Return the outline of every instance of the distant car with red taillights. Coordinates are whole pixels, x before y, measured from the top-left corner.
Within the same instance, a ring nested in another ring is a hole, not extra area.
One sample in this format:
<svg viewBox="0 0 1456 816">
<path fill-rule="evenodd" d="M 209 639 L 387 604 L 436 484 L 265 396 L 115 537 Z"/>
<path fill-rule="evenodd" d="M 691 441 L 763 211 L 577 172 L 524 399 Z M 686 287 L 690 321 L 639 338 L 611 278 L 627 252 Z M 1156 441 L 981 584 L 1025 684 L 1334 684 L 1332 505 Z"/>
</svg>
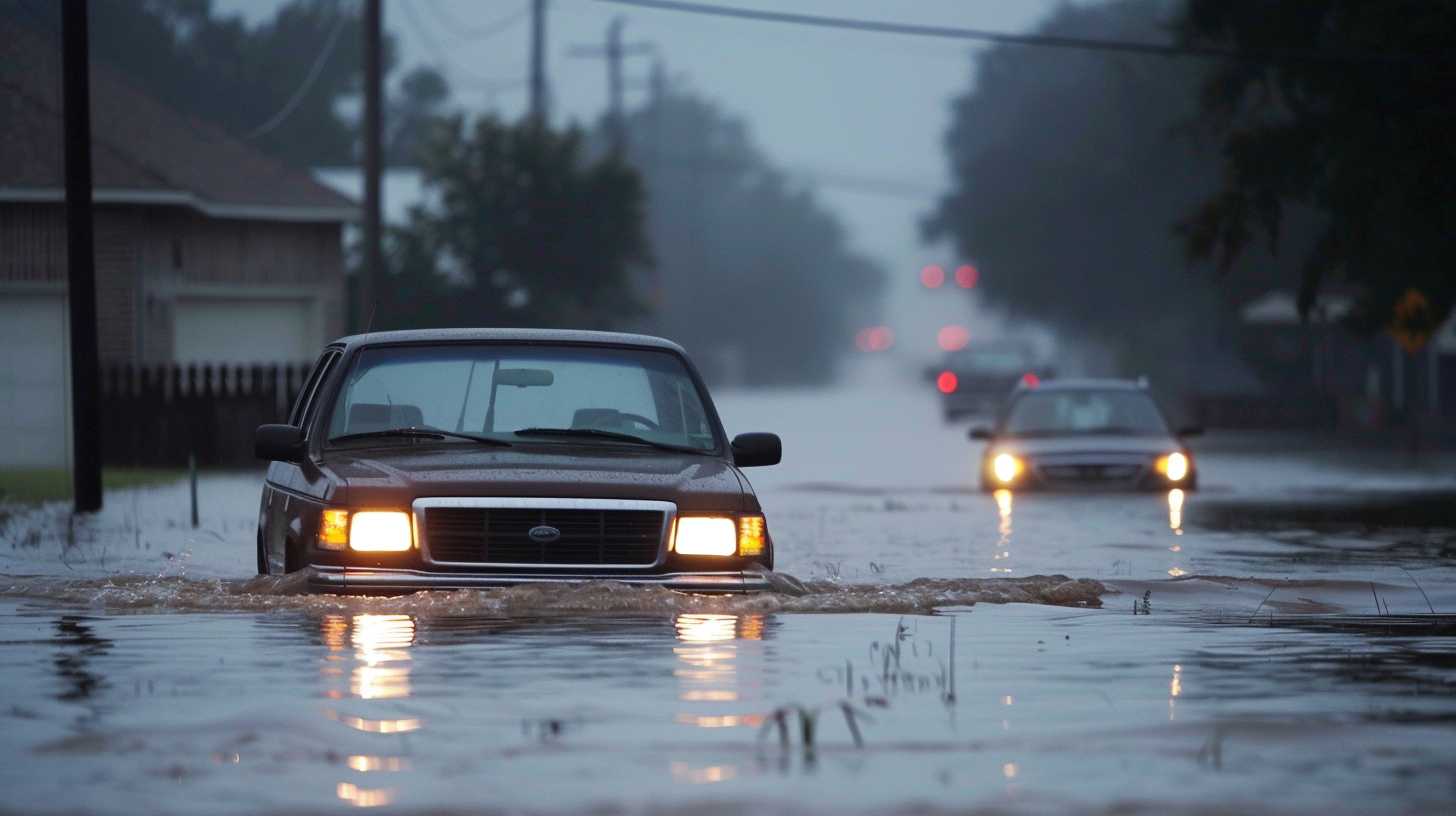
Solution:
<svg viewBox="0 0 1456 816">
<path fill-rule="evenodd" d="M 977 344 L 946 353 L 938 366 L 929 370 L 930 377 L 941 398 L 943 416 L 947 422 L 970 416 L 992 416 L 1015 386 L 1022 383 L 1037 383 L 1051 377 L 1053 373 L 1050 368 L 1038 364 L 1036 356 L 1029 346 L 1011 343 Z"/>
</svg>

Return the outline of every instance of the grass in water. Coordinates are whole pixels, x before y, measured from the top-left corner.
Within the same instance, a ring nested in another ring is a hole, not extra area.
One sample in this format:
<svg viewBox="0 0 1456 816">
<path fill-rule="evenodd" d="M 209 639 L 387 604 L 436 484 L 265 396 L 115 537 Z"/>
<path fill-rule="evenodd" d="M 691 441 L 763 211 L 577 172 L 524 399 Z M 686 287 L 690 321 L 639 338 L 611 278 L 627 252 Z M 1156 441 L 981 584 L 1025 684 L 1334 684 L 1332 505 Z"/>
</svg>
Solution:
<svg viewBox="0 0 1456 816">
<path fill-rule="evenodd" d="M 13 503 L 37 503 L 72 498 L 72 480 L 70 472 L 63 468 L 25 468 L 21 469 L 0 469 L 0 502 Z M 137 468 L 108 468 L 103 470 L 103 489 L 107 490 L 150 486 L 164 484 L 185 478 L 185 469 Z"/>
</svg>

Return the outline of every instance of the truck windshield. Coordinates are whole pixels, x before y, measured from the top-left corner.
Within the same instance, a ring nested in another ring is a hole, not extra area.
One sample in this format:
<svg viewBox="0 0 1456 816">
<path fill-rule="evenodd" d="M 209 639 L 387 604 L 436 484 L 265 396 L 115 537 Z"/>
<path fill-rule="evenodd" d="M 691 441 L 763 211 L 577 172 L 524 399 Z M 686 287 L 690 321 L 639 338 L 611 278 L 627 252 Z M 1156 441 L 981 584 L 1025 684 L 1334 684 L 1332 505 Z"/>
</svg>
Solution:
<svg viewBox="0 0 1456 816">
<path fill-rule="evenodd" d="M 1005 420 L 1003 432 L 1015 436 L 1034 436 L 1080 434 L 1121 434 L 1148 435 L 1168 433 L 1167 427 L 1154 401 L 1146 393 L 1130 390 L 1050 390 L 1025 393 L 1013 403 Z"/>
<path fill-rule="evenodd" d="M 398 428 L 432 429 L 518 440 L 514 432 L 527 429 L 596 430 L 628 435 L 655 443 L 709 452 L 718 449 L 717 437 L 696 384 L 677 355 L 649 350 L 495 344 L 455 344 L 369 348 L 356 355 L 330 414 L 329 439 Z M 539 436 L 543 443 L 621 444 L 630 440 L 612 441 L 610 434 Z"/>
</svg>

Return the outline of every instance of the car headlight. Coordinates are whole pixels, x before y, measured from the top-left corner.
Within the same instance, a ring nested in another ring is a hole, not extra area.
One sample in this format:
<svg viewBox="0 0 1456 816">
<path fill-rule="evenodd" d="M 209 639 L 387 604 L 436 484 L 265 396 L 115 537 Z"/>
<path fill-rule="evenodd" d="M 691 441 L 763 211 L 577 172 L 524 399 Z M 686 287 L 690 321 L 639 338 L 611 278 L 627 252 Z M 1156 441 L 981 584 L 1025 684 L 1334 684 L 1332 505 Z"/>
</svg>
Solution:
<svg viewBox="0 0 1456 816">
<path fill-rule="evenodd" d="M 1022 471 L 1024 466 L 1021 460 L 1011 454 L 1002 453 L 995 456 L 992 461 L 991 470 L 996 479 L 1003 484 L 1010 484 Z"/>
<path fill-rule="evenodd" d="M 401 552 L 409 550 L 413 545 L 412 527 L 409 513 L 400 511 L 363 511 L 355 512 L 339 509 L 328 509 L 323 512 L 318 540 L 320 549 L 343 550 L 346 546 L 352 550 L 362 552 Z"/>
<path fill-rule="evenodd" d="M 734 556 L 759 556 L 766 550 L 766 525 L 762 515 L 726 516 L 693 515 L 679 517 L 675 524 L 672 550 L 681 555 Z"/>
<path fill-rule="evenodd" d="M 1158 459 L 1156 463 L 1156 469 L 1170 481 L 1175 482 L 1181 481 L 1189 474 L 1190 464 L 1188 457 L 1180 452 L 1173 452 Z"/>
</svg>

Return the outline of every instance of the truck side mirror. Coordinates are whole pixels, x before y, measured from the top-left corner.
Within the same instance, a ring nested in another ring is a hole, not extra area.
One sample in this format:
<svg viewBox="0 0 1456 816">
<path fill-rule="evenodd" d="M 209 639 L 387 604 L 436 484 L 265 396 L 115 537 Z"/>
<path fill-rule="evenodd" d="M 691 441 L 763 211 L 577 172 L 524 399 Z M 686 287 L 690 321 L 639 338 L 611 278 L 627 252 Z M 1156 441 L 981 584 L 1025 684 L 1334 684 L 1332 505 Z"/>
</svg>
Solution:
<svg viewBox="0 0 1456 816">
<path fill-rule="evenodd" d="M 303 432 L 300 427 L 283 424 L 266 424 L 258 427 L 255 433 L 254 448 L 255 457 L 267 461 L 298 462 L 303 459 L 305 451 Z"/>
<path fill-rule="evenodd" d="M 745 433 L 732 438 L 731 447 L 735 464 L 740 467 L 772 466 L 780 463 L 782 455 L 781 439 L 774 433 Z"/>
</svg>

